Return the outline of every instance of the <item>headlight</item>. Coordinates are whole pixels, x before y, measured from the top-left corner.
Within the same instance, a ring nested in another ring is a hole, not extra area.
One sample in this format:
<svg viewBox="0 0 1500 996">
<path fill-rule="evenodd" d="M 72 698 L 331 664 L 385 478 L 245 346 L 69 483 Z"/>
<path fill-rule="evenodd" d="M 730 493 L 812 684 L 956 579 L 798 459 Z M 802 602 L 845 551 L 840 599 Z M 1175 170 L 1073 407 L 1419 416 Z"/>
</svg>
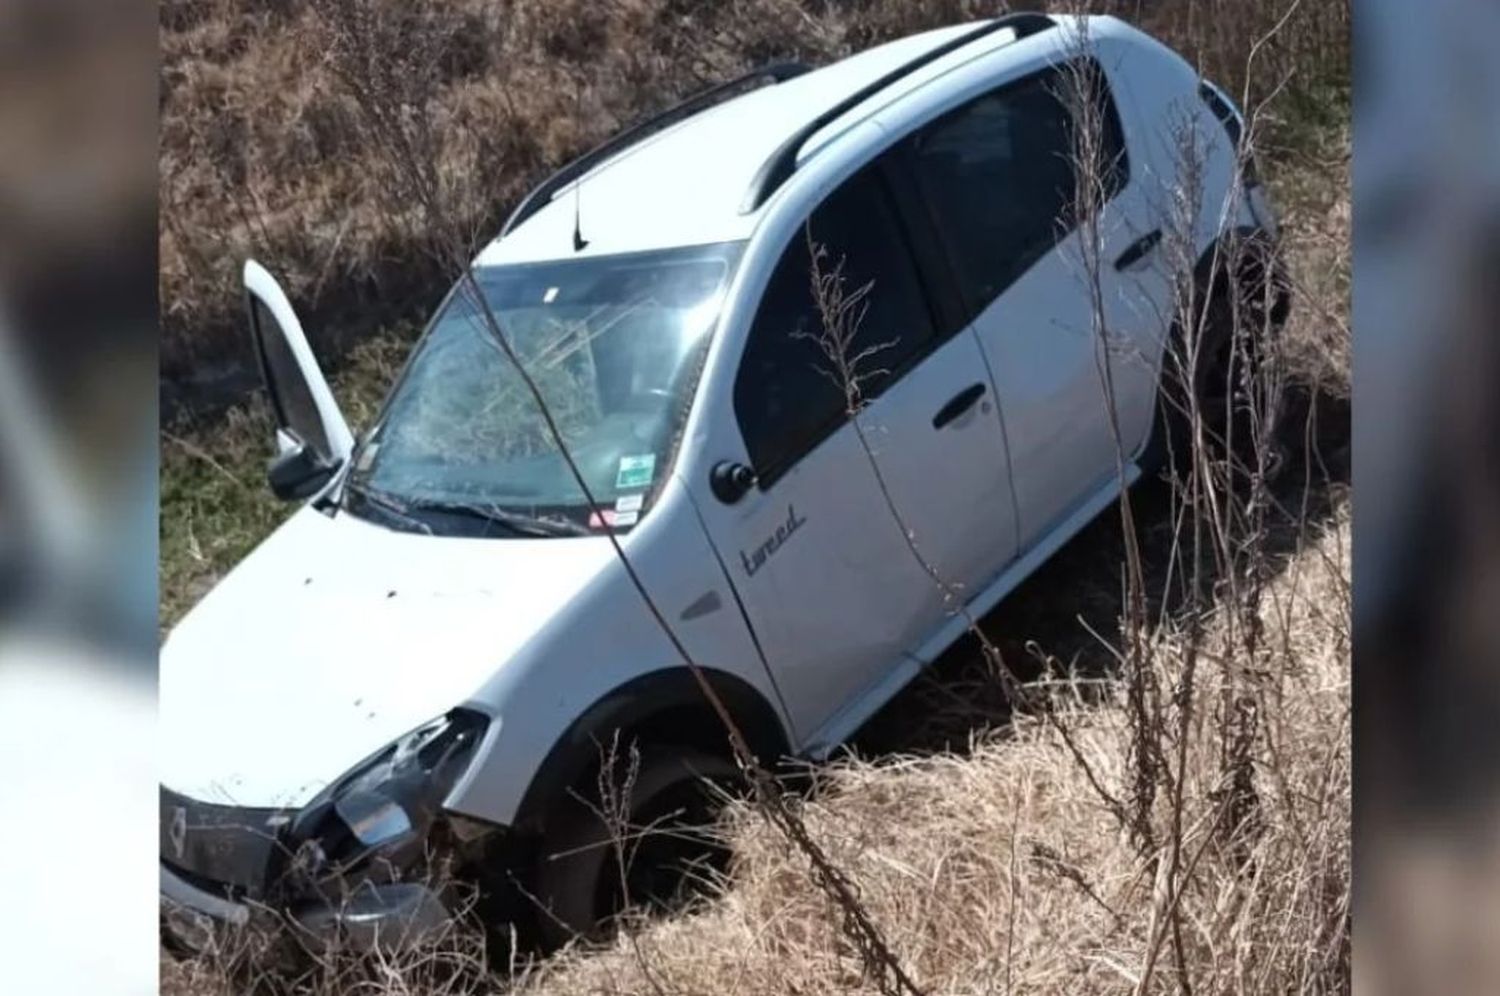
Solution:
<svg viewBox="0 0 1500 996">
<path fill-rule="evenodd" d="M 466 710 L 457 710 L 415 729 L 357 766 L 316 797 L 291 822 L 287 850 L 294 884 L 309 885 L 360 869 L 377 856 L 388 858 L 387 864 L 399 868 L 419 850 L 447 794 L 466 766 L 489 724 L 485 716 Z"/>
</svg>

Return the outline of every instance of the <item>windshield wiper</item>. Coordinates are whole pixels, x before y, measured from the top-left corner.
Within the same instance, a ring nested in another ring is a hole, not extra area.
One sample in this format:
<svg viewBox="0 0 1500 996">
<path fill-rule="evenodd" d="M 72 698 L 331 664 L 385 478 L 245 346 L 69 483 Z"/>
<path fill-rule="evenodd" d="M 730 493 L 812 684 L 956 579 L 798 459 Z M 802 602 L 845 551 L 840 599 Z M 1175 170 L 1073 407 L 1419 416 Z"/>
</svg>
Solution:
<svg viewBox="0 0 1500 996">
<path fill-rule="evenodd" d="M 516 535 L 536 537 L 580 536 L 594 535 L 592 531 L 580 524 L 564 519 L 533 516 L 492 505 L 454 501 L 424 500 L 407 501 L 358 481 L 350 479 L 345 485 L 346 489 L 390 516 L 428 535 L 434 535 L 433 526 L 417 517 L 423 512 L 461 515 L 500 525 Z"/>
<path fill-rule="evenodd" d="M 349 477 L 344 484 L 346 492 L 356 494 L 364 501 L 378 508 L 386 514 L 427 535 L 434 535 L 431 526 L 412 515 L 410 506 L 395 497 Z"/>
<path fill-rule="evenodd" d="M 580 524 L 565 519 L 535 516 L 487 504 L 450 501 L 423 500 L 410 505 L 411 511 L 429 511 L 464 515 L 500 525 L 518 535 L 537 537 L 581 536 L 593 535 L 592 531 Z"/>
</svg>

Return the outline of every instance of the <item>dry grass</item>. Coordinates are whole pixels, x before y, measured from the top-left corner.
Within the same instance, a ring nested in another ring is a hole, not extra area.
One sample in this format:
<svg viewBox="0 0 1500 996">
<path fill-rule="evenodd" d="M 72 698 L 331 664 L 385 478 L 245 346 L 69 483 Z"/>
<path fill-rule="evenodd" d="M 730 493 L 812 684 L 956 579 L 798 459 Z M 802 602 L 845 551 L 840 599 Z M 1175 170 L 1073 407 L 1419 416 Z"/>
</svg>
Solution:
<svg viewBox="0 0 1500 996">
<path fill-rule="evenodd" d="M 824 790 L 806 808 L 810 828 L 860 886 L 861 895 L 905 964 L 930 992 L 1121 992 L 1137 982 L 1154 934 L 1151 873 L 1090 787 L 1051 723 L 1027 719 L 967 755 L 843 763 L 823 773 Z M 1330 895 L 1347 897 L 1349 838 L 1348 516 L 1343 513 L 1271 588 L 1266 623 L 1288 627 L 1295 651 L 1273 737 L 1277 756 L 1259 755 L 1256 766 L 1279 785 L 1266 793 L 1265 830 L 1244 865 L 1211 842 L 1219 748 L 1207 723 L 1190 747 L 1190 795 L 1196 817 L 1186 838 L 1197 863 L 1195 885 L 1182 897 L 1194 991 L 1280 993 L 1336 990 L 1346 952 L 1342 935 L 1324 936 Z M 737 825 L 733 887 L 711 910 L 656 924 L 604 951 L 564 954 L 516 988 L 522 993 L 864 993 L 855 960 L 842 950 L 824 902 L 775 834 L 745 813 Z M 1122 779 L 1127 747 L 1123 703 L 1111 692 L 1104 704 L 1066 706 L 1067 723 L 1087 756 L 1105 778 Z M 1171 636 L 1159 636 L 1164 686 L 1178 678 Z M 1168 972 L 1157 979 L 1153 992 L 1179 989 Z"/>
<path fill-rule="evenodd" d="M 332 76 L 321 24 L 311 5 L 233 0 L 172 0 L 163 6 L 163 89 L 161 119 L 161 274 L 164 375 L 176 381 L 206 380 L 241 368 L 237 268 L 245 255 L 257 255 L 282 274 L 330 353 L 401 317 L 415 317 L 431 306 L 449 275 L 427 258 L 428 241 L 413 215 L 385 202 L 386 176 L 381 153 L 359 126 L 357 109 Z M 398 51 L 419 50 L 433 57 L 408 69 L 422 78 L 418 108 L 438 138 L 437 162 L 465 227 L 475 235 L 493 233 L 509 207 L 546 171 L 652 108 L 773 55 L 825 58 L 840 50 L 840 41 L 809 32 L 790 0 L 758 0 L 747 8 L 696 4 L 664 17 L 669 4 L 637 1 L 502 4 L 460 0 L 450 4 L 377 4 Z"/>
</svg>

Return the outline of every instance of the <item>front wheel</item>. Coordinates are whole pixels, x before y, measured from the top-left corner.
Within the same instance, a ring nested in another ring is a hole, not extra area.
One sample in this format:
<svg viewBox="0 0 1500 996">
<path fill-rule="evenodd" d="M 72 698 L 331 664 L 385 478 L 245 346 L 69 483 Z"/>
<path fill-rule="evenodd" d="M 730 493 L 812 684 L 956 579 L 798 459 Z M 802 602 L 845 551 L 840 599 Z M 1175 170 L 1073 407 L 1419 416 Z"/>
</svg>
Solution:
<svg viewBox="0 0 1500 996">
<path fill-rule="evenodd" d="M 724 757 L 686 748 L 651 747 L 639 753 L 637 764 L 621 759 L 610 765 L 604 784 L 581 785 L 558 803 L 548 820 L 535 874 L 541 935 L 552 946 L 577 937 L 595 937 L 611 918 L 629 906 L 664 910 L 678 905 L 709 881 L 711 869 L 723 871 L 729 851 L 714 826 L 725 792 L 740 777 L 736 766 Z"/>
</svg>

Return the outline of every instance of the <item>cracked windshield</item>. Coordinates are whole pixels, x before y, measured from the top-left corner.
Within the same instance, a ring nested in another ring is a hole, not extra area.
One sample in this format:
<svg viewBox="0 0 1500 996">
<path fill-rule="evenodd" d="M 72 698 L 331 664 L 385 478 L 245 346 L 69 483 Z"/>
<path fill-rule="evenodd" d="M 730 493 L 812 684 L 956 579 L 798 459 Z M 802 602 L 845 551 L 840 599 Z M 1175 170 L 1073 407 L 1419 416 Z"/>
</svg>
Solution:
<svg viewBox="0 0 1500 996">
<path fill-rule="evenodd" d="M 737 243 L 580 260 L 475 268 L 474 276 L 499 326 L 539 388 L 575 462 L 603 513 L 603 521 L 592 520 L 587 503 L 523 379 L 498 345 L 469 284 L 451 294 L 396 388 L 384 416 L 358 453 L 348 492 L 351 508 L 400 528 L 475 532 L 458 523 L 478 521 L 482 534 L 545 534 L 628 527 L 636 522 L 669 469 L 723 294 L 741 247 Z"/>
</svg>

